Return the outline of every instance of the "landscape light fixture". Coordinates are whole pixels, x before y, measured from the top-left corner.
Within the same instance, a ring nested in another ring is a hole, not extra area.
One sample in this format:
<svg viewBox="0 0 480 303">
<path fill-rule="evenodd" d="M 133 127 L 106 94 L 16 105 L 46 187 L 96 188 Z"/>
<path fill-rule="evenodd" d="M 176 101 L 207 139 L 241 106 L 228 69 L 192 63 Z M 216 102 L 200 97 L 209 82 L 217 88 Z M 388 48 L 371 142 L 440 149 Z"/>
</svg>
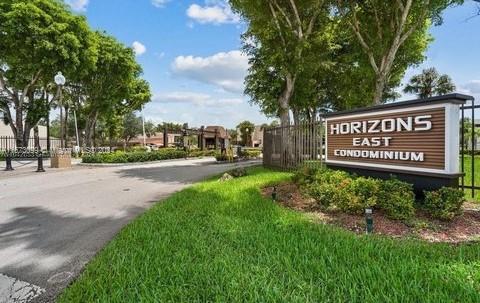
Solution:
<svg viewBox="0 0 480 303">
<path fill-rule="evenodd" d="M 373 232 L 373 209 L 371 208 L 366 208 L 365 210 L 366 228 L 366 233 L 369 234 Z"/>
<path fill-rule="evenodd" d="M 66 82 L 66 78 L 63 76 L 62 72 L 58 72 L 56 76 L 54 78 L 55 83 L 59 86 L 64 86 Z"/>
<path fill-rule="evenodd" d="M 277 198 L 277 187 L 275 186 L 273 187 L 272 196 L 272 200 L 275 202 Z"/>
<path fill-rule="evenodd" d="M 64 128 L 62 98 L 62 88 L 65 84 L 67 79 L 63 76 L 62 72 L 58 72 L 56 76 L 54 78 L 55 83 L 58 85 L 58 95 L 60 110 L 60 144 L 62 149 L 65 147 L 64 142 Z"/>
</svg>

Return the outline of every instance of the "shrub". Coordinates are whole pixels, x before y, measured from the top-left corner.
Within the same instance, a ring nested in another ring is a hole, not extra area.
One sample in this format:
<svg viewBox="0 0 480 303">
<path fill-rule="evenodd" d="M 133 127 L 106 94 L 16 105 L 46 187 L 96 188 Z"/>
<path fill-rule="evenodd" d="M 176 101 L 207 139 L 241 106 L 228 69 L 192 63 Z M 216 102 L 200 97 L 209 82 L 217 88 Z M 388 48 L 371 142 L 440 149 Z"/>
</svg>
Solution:
<svg viewBox="0 0 480 303">
<path fill-rule="evenodd" d="M 233 177 L 235 178 L 242 177 L 247 175 L 247 170 L 244 168 L 241 167 L 233 169 L 228 172 L 227 173 Z"/>
<path fill-rule="evenodd" d="M 440 189 L 435 191 L 425 191 L 424 193 L 425 195 L 424 206 L 431 216 L 443 220 L 451 220 L 462 213 L 462 206 L 465 202 L 464 193 L 460 190 L 448 187 L 444 187 Z"/>
<path fill-rule="evenodd" d="M 213 157 L 215 156 L 217 151 L 215 150 L 205 150 L 203 151 L 199 149 L 194 149 L 189 151 L 189 157 Z"/>
<path fill-rule="evenodd" d="M 347 189 L 351 179 L 344 179 L 340 184 L 328 183 L 312 183 L 307 187 L 307 191 L 310 196 L 314 198 L 320 208 L 337 207 L 345 201 L 350 201 L 352 198 L 351 193 Z"/>
<path fill-rule="evenodd" d="M 365 208 L 369 208 L 374 207 L 385 210 L 387 216 L 393 219 L 407 219 L 414 214 L 414 208 L 415 196 L 411 185 L 395 179 L 388 180 L 384 180 L 355 176 L 343 171 L 327 169 L 319 169 L 307 167 L 301 167 L 293 177 L 294 182 L 300 185 L 306 192 L 310 196 L 315 199 L 318 206 L 323 208 L 330 207 L 337 208 L 345 212 L 359 214 L 364 212 Z"/>
<path fill-rule="evenodd" d="M 309 195 L 316 200 L 317 203 L 322 207 L 338 206 L 343 201 L 353 199 L 347 189 L 352 179 L 350 175 L 347 172 L 325 169 L 315 170 L 315 172 L 312 176 L 306 176 L 303 180 L 306 184 L 306 190 Z M 304 173 L 309 174 L 313 172 L 308 170 Z"/>
<path fill-rule="evenodd" d="M 314 168 L 307 166 L 302 166 L 301 168 L 297 170 L 297 172 L 293 175 L 292 180 L 295 183 L 299 185 L 304 185 L 312 183 L 314 180 L 314 178 L 317 173 L 319 169 L 320 168 Z"/>
<path fill-rule="evenodd" d="M 325 183 L 338 184 L 342 183 L 345 179 L 352 179 L 352 176 L 346 172 L 338 170 L 334 170 L 323 168 L 325 169 L 320 169 L 316 171 L 316 173 L 314 177 L 314 182 L 319 183 Z"/>
<path fill-rule="evenodd" d="M 245 148 L 241 150 L 241 151 L 238 155 L 239 157 L 244 158 L 257 158 L 261 155 L 262 151 L 261 149 L 252 148 L 246 149 Z"/>
<path fill-rule="evenodd" d="M 157 151 L 147 152 L 140 151 L 130 152 L 126 152 L 120 151 L 113 153 L 100 153 L 84 155 L 82 159 L 82 163 L 126 163 L 145 162 L 162 160 L 175 159 L 185 158 L 187 155 L 185 151 L 176 149 L 161 149 Z"/>
<path fill-rule="evenodd" d="M 393 219 L 405 220 L 413 216 L 415 211 L 414 204 L 415 206 L 415 195 L 413 191 L 413 187 L 411 184 L 394 179 L 381 181 L 379 184 L 380 188 L 378 195 L 377 204 L 380 209 L 384 210 L 387 216 Z"/>
<path fill-rule="evenodd" d="M 365 209 L 374 207 L 377 203 L 377 197 L 379 190 L 379 185 L 380 181 L 375 179 L 362 177 L 358 177 L 351 180 L 345 190 L 347 190 L 349 194 L 349 199 L 339 200 L 337 205 L 339 209 L 345 212 L 350 213 L 359 214 L 364 213 Z"/>
<path fill-rule="evenodd" d="M 248 158 L 256 158 L 260 157 L 260 156 L 262 152 L 261 150 L 257 149 L 249 149 L 245 151 L 245 157 Z"/>
<path fill-rule="evenodd" d="M 227 155 L 225 153 L 217 152 L 216 151 L 215 157 L 217 161 L 227 161 L 228 159 Z"/>
</svg>

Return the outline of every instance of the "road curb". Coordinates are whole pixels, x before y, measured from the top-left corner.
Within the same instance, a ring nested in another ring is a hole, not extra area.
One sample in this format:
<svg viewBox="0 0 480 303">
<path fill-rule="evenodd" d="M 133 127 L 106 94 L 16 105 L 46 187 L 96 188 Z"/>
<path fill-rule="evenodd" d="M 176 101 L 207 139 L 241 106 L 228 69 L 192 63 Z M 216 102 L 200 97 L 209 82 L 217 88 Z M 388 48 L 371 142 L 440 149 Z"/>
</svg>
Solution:
<svg viewBox="0 0 480 303">
<path fill-rule="evenodd" d="M 213 159 L 212 163 L 212 165 L 215 161 L 214 157 L 195 157 L 193 158 L 186 158 L 176 159 L 162 160 L 154 161 L 142 162 L 120 163 L 81 163 L 77 164 L 78 166 L 91 167 L 117 167 L 130 166 L 147 165 L 163 163 L 171 163 L 180 162 L 188 160 Z M 205 162 L 208 163 L 210 162 Z"/>
</svg>

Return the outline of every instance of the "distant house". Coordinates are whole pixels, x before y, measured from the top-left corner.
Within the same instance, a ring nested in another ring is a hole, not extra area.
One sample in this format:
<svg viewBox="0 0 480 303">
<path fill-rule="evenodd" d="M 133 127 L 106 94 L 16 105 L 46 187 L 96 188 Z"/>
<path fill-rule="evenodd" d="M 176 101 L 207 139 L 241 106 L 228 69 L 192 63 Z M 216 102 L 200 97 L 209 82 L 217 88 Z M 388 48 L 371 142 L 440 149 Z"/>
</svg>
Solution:
<svg viewBox="0 0 480 303">
<path fill-rule="evenodd" d="M 202 146 L 207 149 L 218 149 L 229 146 L 229 132 L 223 126 L 208 126 L 203 128 L 203 143 L 197 141 L 201 139 L 202 130 L 189 130 L 187 140 L 185 144 L 193 148 L 200 147 Z M 153 136 L 145 138 L 145 143 L 148 145 L 153 145 L 159 147 L 164 147 L 164 133 L 158 133 Z M 180 142 L 182 135 L 179 131 L 175 133 L 167 133 L 168 141 L 167 146 L 172 147 L 176 146 Z M 136 146 L 143 145 L 144 141 L 143 135 L 140 135 L 130 141 L 129 145 Z"/>
<path fill-rule="evenodd" d="M 145 137 L 145 143 L 148 145 L 153 145 L 159 147 L 164 147 L 164 138 L 163 133 L 158 133 L 154 135 L 149 137 Z M 167 147 L 172 147 L 176 146 L 176 143 L 179 142 L 180 138 L 181 138 L 181 134 L 180 134 L 174 133 L 176 134 L 167 134 L 168 140 Z M 140 135 L 130 141 L 129 145 L 135 146 L 142 145 L 143 145 L 144 141 L 143 135 Z"/>
<path fill-rule="evenodd" d="M 246 147 L 264 148 L 263 147 L 263 137 L 264 131 L 263 126 L 259 125 L 256 125 L 254 129 L 249 139 Z M 237 137 L 237 141 L 240 142 L 242 141 L 242 136 L 241 132 L 238 132 Z"/>
<path fill-rule="evenodd" d="M 255 129 L 252 135 L 252 147 L 263 148 L 263 140 L 264 130 L 263 126 L 255 126 Z"/>
<path fill-rule="evenodd" d="M 226 147 L 230 144 L 230 137 L 228 132 L 224 127 L 220 126 L 208 126 L 203 129 L 205 130 L 203 140 L 205 141 L 201 145 L 207 148 L 208 149 L 212 149 Z"/>
</svg>

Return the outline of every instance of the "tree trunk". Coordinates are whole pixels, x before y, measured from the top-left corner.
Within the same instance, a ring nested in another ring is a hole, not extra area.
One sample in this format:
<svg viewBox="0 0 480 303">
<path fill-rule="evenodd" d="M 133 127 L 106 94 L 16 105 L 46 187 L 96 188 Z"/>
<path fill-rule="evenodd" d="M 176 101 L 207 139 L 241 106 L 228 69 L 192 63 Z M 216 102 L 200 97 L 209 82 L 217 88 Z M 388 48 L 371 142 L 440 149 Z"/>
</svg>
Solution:
<svg viewBox="0 0 480 303">
<path fill-rule="evenodd" d="M 49 153 L 51 149 L 50 134 L 50 123 L 49 110 L 47 113 L 47 116 L 45 117 L 46 121 L 46 132 L 47 140 L 46 147 L 47 145 L 47 150 Z"/>
<path fill-rule="evenodd" d="M 97 112 L 93 112 L 91 113 L 90 113 L 86 122 L 85 131 L 85 143 L 87 147 L 93 147 L 93 140 L 95 128 L 96 121 L 98 116 L 98 114 Z"/>
<path fill-rule="evenodd" d="M 34 141 L 35 149 L 37 150 L 41 150 L 39 135 L 39 131 L 38 126 L 37 124 L 33 129 L 34 129 Z"/>
<path fill-rule="evenodd" d="M 23 130 L 23 146 L 21 147 L 28 148 L 29 144 L 30 134 L 32 128 L 29 124 L 25 123 L 25 126 Z"/>
<path fill-rule="evenodd" d="M 386 84 L 386 76 L 383 74 L 379 74 L 381 75 L 377 75 L 376 79 L 375 88 L 374 98 L 373 101 L 374 105 L 378 105 L 383 103 L 383 96 Z"/>
<path fill-rule="evenodd" d="M 23 117 L 23 112 L 22 107 L 20 104 L 16 104 L 15 111 L 15 119 L 16 131 L 15 135 L 16 143 L 16 147 L 19 148 L 25 147 L 24 138 Z"/>
<path fill-rule="evenodd" d="M 295 82 L 295 78 L 291 74 L 287 74 L 284 89 L 278 100 L 280 109 L 280 116 L 281 124 L 282 126 L 286 126 L 290 125 L 290 121 L 289 110 L 290 108 L 289 103 L 294 91 Z"/>
</svg>

